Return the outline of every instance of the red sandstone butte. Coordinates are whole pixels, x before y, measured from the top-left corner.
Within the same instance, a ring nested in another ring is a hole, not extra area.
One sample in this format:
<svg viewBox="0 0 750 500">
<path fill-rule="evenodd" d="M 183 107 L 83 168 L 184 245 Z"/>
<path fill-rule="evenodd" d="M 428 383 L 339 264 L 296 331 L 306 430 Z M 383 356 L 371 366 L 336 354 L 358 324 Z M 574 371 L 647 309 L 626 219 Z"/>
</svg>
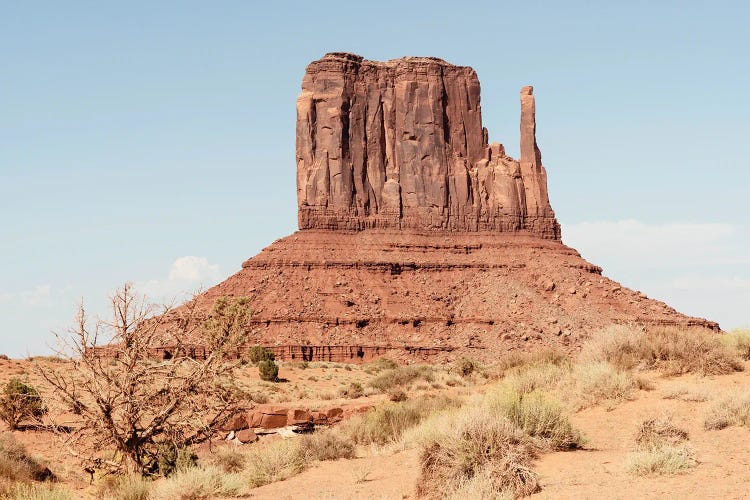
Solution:
<svg viewBox="0 0 750 500">
<path fill-rule="evenodd" d="M 297 141 L 296 156 L 299 232 L 278 240 L 244 263 L 241 270 L 199 297 L 205 311 L 221 296 L 248 296 L 254 313 L 247 327 L 247 346 L 266 345 L 282 360 L 368 361 L 380 356 L 435 361 L 466 355 L 490 361 L 508 351 L 550 348 L 574 352 L 591 332 L 614 323 L 718 329 L 717 323 L 684 315 L 663 303 L 621 286 L 562 242 L 560 228 L 548 200 L 546 172 L 536 138 L 535 99 L 531 86 L 520 89 L 520 159 L 509 158 L 501 144 L 488 142 L 489 134 L 482 124 L 479 83 L 475 70 L 433 58 L 406 58 L 385 62 L 369 61 L 353 54 L 331 53 L 307 66 L 297 104 Z M 286 421 L 286 413 L 255 414 L 249 416 L 252 427 L 264 420 Z"/>
<path fill-rule="evenodd" d="M 560 229 L 548 200 L 546 175 L 535 139 L 534 99 L 531 86 L 521 91 L 521 159 L 516 160 L 506 155 L 502 145 L 488 142 L 487 133 L 482 124 L 479 81 L 473 68 L 452 65 L 438 58 L 413 57 L 384 62 L 369 61 L 353 54 L 331 53 L 308 65 L 297 104 L 297 187 L 300 229 L 392 229 L 517 232 L 525 230 L 542 238 L 560 239 Z"/>
</svg>

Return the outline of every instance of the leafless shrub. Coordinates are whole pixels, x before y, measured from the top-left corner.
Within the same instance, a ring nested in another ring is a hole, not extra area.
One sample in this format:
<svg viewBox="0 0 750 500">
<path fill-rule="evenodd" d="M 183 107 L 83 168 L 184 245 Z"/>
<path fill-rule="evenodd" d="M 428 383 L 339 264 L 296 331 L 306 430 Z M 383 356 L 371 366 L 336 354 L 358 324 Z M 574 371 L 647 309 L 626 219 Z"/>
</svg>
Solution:
<svg viewBox="0 0 750 500">
<path fill-rule="evenodd" d="M 227 361 L 236 354 L 249 314 L 247 299 L 218 299 L 207 319 L 199 319 L 196 297 L 180 309 L 149 304 L 127 284 L 111 297 L 113 318 L 109 321 L 99 319 L 90 326 L 83 305 L 79 308 L 77 321 L 60 354 L 66 356 L 73 368 L 60 371 L 40 366 L 39 373 L 52 386 L 60 403 L 78 415 L 70 425 L 71 432 L 60 436 L 70 452 L 89 467 L 148 474 L 156 471 L 160 452 L 167 447 L 178 450 L 209 439 L 216 428 L 237 411 L 238 405 L 230 375 L 235 363 Z M 189 350 L 182 341 L 196 337 L 201 339 L 206 351 L 204 360 L 188 356 Z M 153 360 L 155 347 L 166 344 L 174 346 L 169 360 Z M 97 349 L 101 340 L 109 340 L 106 358 Z"/>
</svg>

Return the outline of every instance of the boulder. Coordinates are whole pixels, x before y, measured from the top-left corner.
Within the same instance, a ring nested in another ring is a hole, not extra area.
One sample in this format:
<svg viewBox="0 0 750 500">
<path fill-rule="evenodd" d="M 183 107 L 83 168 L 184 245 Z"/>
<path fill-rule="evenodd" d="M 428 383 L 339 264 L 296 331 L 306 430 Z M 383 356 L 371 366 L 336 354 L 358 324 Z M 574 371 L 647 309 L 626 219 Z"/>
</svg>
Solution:
<svg viewBox="0 0 750 500">
<path fill-rule="evenodd" d="M 241 443 L 245 444 L 246 443 L 256 442 L 259 438 L 252 429 L 244 429 L 239 431 L 235 434 L 235 438 Z"/>
<path fill-rule="evenodd" d="M 248 429 L 249 425 L 247 420 L 247 416 L 244 412 L 239 414 L 236 414 L 229 418 L 220 428 L 220 430 L 225 431 L 235 431 L 244 429 Z"/>
<path fill-rule="evenodd" d="M 287 416 L 288 408 L 276 405 L 259 405 L 249 412 L 247 418 L 250 428 L 275 429 L 287 426 Z"/>
</svg>

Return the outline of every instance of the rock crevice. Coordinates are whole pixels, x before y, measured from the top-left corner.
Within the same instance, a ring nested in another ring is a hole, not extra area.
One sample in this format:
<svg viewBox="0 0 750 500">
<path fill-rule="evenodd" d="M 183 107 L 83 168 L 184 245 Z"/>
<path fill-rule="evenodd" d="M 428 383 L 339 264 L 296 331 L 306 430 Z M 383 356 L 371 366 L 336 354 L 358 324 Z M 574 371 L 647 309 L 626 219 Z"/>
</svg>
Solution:
<svg viewBox="0 0 750 500">
<path fill-rule="evenodd" d="M 330 53 L 307 67 L 297 105 L 297 187 L 300 229 L 364 230 L 369 229 L 404 229 L 438 231 L 526 232 L 546 239 L 560 239 L 560 229 L 547 197 L 546 175 L 535 139 L 534 99 L 531 87 L 523 87 L 521 94 L 521 160 L 516 160 L 506 155 L 502 144 L 488 144 L 488 133 L 482 124 L 479 81 L 473 68 L 453 65 L 440 59 L 410 57 L 384 62 L 369 61 L 353 54 Z"/>
</svg>

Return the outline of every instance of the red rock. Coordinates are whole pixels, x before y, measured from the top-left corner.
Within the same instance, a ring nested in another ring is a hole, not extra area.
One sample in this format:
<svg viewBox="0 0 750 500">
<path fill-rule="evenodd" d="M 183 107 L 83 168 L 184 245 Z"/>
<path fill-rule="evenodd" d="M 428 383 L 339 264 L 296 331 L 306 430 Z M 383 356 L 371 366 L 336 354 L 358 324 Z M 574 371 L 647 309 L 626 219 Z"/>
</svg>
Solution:
<svg viewBox="0 0 750 500">
<path fill-rule="evenodd" d="M 522 157 L 520 162 L 507 156 L 501 143 L 488 144 L 487 133 L 482 124 L 479 81 L 473 68 L 453 65 L 437 58 L 410 57 L 384 62 L 366 60 L 354 54 L 330 53 L 307 67 L 297 105 L 297 183 L 300 229 L 336 229 L 357 230 L 377 228 L 466 231 L 527 232 L 546 238 L 560 239 L 560 229 L 547 198 L 546 177 L 535 138 L 534 101 L 530 86 L 522 89 Z"/>
<path fill-rule="evenodd" d="M 313 418 L 308 410 L 300 409 L 290 409 L 287 413 L 287 425 L 304 426 L 309 426 L 313 422 Z"/>
<path fill-rule="evenodd" d="M 342 408 L 331 408 L 326 411 L 326 416 L 329 423 L 335 423 L 340 422 L 343 418 L 344 412 Z"/>
<path fill-rule="evenodd" d="M 328 416 L 326 412 L 318 411 L 311 412 L 312 420 L 314 425 L 328 425 L 329 421 L 328 420 Z"/>
<path fill-rule="evenodd" d="M 245 443 L 249 443 L 257 441 L 258 437 L 252 429 L 244 429 L 239 431 L 235 434 L 235 438 L 240 442 L 244 444 Z"/>
<path fill-rule="evenodd" d="M 246 414 L 242 413 L 241 414 L 237 414 L 228 419 L 227 422 L 220 427 L 220 430 L 225 431 L 235 431 L 245 429 L 247 429 L 249 425 L 248 423 Z"/>
<path fill-rule="evenodd" d="M 273 429 L 287 426 L 287 415 L 288 409 L 282 406 L 272 405 L 258 405 L 255 409 L 249 412 L 247 419 L 250 427 L 252 428 Z"/>
</svg>

